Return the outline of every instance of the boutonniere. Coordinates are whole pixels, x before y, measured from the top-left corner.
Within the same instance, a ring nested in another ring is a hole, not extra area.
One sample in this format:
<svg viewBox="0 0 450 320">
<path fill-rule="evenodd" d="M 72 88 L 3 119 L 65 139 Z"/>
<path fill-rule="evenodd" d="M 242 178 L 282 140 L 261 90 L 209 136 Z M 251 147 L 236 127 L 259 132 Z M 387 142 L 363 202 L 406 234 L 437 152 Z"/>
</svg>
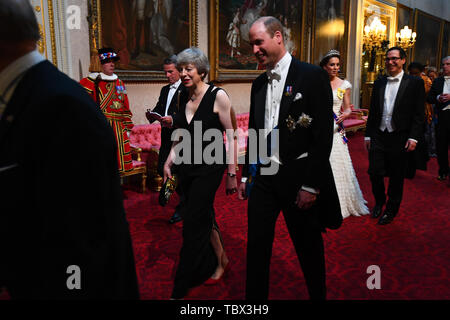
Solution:
<svg viewBox="0 0 450 320">
<path fill-rule="evenodd" d="M 337 91 L 337 95 L 338 99 L 342 100 L 344 96 L 346 90 L 341 88 L 338 88 Z"/>
<path fill-rule="evenodd" d="M 304 113 L 303 113 L 298 117 L 300 118 L 296 121 L 289 115 L 287 119 L 286 120 L 286 125 L 290 132 L 294 132 L 292 131 L 296 129 L 297 124 L 302 127 L 305 128 L 309 127 L 313 119 L 311 117 Z"/>
<path fill-rule="evenodd" d="M 291 96 L 292 94 L 293 87 L 291 86 L 286 86 L 286 88 L 284 94 L 286 96 Z"/>
</svg>

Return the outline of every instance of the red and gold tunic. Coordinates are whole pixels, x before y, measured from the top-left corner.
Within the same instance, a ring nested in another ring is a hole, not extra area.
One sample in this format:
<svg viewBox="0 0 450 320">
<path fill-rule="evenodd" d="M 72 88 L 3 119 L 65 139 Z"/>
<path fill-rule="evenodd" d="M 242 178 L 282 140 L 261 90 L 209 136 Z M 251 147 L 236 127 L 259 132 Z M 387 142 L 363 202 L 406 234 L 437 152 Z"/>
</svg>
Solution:
<svg viewBox="0 0 450 320">
<path fill-rule="evenodd" d="M 125 87 L 122 81 L 116 75 L 108 76 L 102 73 L 94 73 L 82 79 L 80 83 L 96 103 L 98 97 L 100 107 L 114 131 L 118 147 L 118 158 L 119 172 L 122 173 L 132 170 L 132 158 L 129 140 L 127 132 L 133 128 L 133 124 L 131 120 L 132 114 L 130 110 Z M 95 80 L 99 74 L 101 78 L 98 83 L 98 94 L 97 96 Z"/>
</svg>

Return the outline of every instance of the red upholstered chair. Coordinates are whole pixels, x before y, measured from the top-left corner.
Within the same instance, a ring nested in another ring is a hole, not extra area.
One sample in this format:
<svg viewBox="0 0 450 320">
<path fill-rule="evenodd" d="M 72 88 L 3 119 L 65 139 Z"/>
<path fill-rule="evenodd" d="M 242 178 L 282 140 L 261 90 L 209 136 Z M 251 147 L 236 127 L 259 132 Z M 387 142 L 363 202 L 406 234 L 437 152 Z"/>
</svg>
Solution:
<svg viewBox="0 0 450 320">
<path fill-rule="evenodd" d="M 149 188 L 154 191 L 159 191 L 162 184 L 162 178 L 158 175 L 157 170 L 158 155 L 161 142 L 161 128 L 160 123 L 156 122 L 152 124 L 135 125 L 132 130 L 130 136 L 130 143 L 132 148 L 141 150 L 139 157 L 134 157 L 136 162 L 143 162 L 146 168 L 148 179 L 149 177 Z"/>
<path fill-rule="evenodd" d="M 121 177 L 125 177 L 134 175 L 139 174 L 141 174 L 141 179 L 142 193 L 145 193 L 146 189 L 147 169 L 146 163 L 142 161 L 141 157 L 142 149 L 140 148 L 135 147 L 131 146 L 132 152 L 132 153 L 136 155 L 136 160 L 132 160 L 133 168 L 132 170 L 127 172 L 121 173 Z"/>
<path fill-rule="evenodd" d="M 238 114 L 236 117 L 237 122 L 238 140 L 239 156 L 243 156 L 246 152 L 247 146 L 248 129 L 249 117 L 249 113 L 241 113 L 243 114 Z"/>
<path fill-rule="evenodd" d="M 351 104 L 351 109 L 352 111 L 350 116 L 346 119 L 343 122 L 344 127 L 346 132 L 353 132 L 353 133 L 361 129 L 365 129 L 368 115 L 368 109 L 355 109 L 353 104 L 352 106 Z"/>
</svg>

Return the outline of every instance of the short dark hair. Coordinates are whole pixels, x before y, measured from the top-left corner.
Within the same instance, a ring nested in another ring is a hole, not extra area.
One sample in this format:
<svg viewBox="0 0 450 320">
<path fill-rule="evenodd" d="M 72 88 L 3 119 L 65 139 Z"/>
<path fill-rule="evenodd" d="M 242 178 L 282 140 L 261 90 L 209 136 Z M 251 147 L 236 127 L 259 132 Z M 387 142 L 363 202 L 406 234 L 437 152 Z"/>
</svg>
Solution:
<svg viewBox="0 0 450 320">
<path fill-rule="evenodd" d="M 40 38 L 39 28 L 35 14 L 29 1 L 27 0 L 0 0 L 0 42 L 16 43 L 21 41 L 30 40 L 38 41 Z"/>
<path fill-rule="evenodd" d="M 276 31 L 279 31 L 282 35 L 284 40 L 283 30 L 283 26 L 281 22 L 276 18 L 272 16 L 264 16 L 259 18 L 252 23 L 252 27 L 254 23 L 263 23 L 265 27 L 268 34 L 273 38 L 275 34 Z"/>
<path fill-rule="evenodd" d="M 177 56 L 175 55 L 171 55 L 173 56 L 164 59 L 163 64 L 165 65 L 169 65 L 174 64 L 176 67 L 177 63 Z"/>
<path fill-rule="evenodd" d="M 405 50 L 400 47 L 393 47 L 389 48 L 386 52 L 386 57 L 389 52 L 394 50 L 398 50 L 400 54 L 400 58 L 402 59 L 406 59 L 407 56 Z"/>
<path fill-rule="evenodd" d="M 408 71 L 411 71 L 411 69 L 417 69 L 421 72 L 423 72 L 425 68 L 421 63 L 417 62 L 411 62 L 408 67 Z"/>
<path fill-rule="evenodd" d="M 274 37 L 276 31 L 279 31 L 283 36 L 283 26 L 281 22 L 276 18 L 272 16 L 264 17 L 267 18 L 263 20 L 263 22 L 265 26 L 267 31 L 271 36 L 272 37 Z"/>
</svg>

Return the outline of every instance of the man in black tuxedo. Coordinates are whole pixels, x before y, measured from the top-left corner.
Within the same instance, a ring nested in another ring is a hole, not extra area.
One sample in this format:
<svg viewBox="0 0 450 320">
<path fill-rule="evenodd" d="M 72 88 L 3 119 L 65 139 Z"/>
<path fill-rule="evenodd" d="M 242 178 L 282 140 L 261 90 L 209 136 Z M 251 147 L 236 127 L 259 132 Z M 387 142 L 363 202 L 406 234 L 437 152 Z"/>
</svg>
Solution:
<svg viewBox="0 0 450 320">
<path fill-rule="evenodd" d="M 161 89 L 159 99 L 156 106 L 152 111 L 159 113 L 162 117 L 172 116 L 178 112 L 179 105 L 187 94 L 187 90 L 181 82 L 180 76 L 176 66 L 177 61 L 175 55 L 164 60 L 163 69 L 169 83 Z M 174 127 L 167 126 L 162 123 L 161 134 L 161 145 L 159 150 L 158 165 L 157 171 L 160 176 L 164 177 L 163 170 L 164 164 L 170 152 L 172 144 L 171 136 L 174 130 Z M 180 213 L 183 200 L 183 196 L 180 192 L 180 188 L 176 188 L 180 198 L 180 202 L 177 206 L 174 215 L 169 219 L 169 223 L 173 224 L 182 220 Z M 147 117 L 150 122 L 155 121 L 148 112 Z"/>
<path fill-rule="evenodd" d="M 388 76 L 384 76 L 375 81 L 371 98 L 370 112 L 367 123 L 365 137 L 365 144 L 369 154 L 369 173 L 376 204 L 372 211 L 372 218 L 380 218 L 377 224 L 382 225 L 390 223 L 398 213 L 403 193 L 403 184 L 409 160 L 418 143 L 423 143 L 424 125 L 424 111 L 425 93 L 423 80 L 419 77 L 407 75 L 403 70 L 406 59 L 406 54 L 402 48 L 392 47 L 387 51 L 385 61 Z M 384 182 L 384 176 L 389 176 L 389 184 L 387 194 L 388 198 L 387 203 Z M 386 203 L 386 207 L 382 215 L 383 207 Z"/>
<path fill-rule="evenodd" d="M 448 147 L 450 142 L 450 56 L 447 56 L 442 60 L 443 76 L 435 79 L 427 97 L 427 102 L 435 104 L 438 120 L 436 131 L 436 148 L 439 168 L 438 179 L 442 181 L 446 179 L 449 175 Z"/>
<path fill-rule="evenodd" d="M 333 127 L 332 104 L 332 92 L 327 74 L 321 68 L 296 60 L 285 50 L 282 24 L 275 17 L 262 17 L 253 23 L 249 33 L 250 42 L 257 60 L 268 69 L 254 81 L 252 86 L 249 125 L 249 131 L 270 132 L 271 141 L 268 145 L 276 145 L 273 139 L 278 129 L 279 137 L 278 152 L 271 148 L 272 154 L 270 165 L 261 165 L 253 176 L 254 160 L 249 163 L 262 136 L 258 138 L 258 143 L 253 143 L 249 140 L 239 193 L 239 199 L 245 199 L 251 178 L 252 186 L 248 196 L 248 231 L 246 299 L 267 299 L 269 292 L 269 270 L 275 225 L 278 215 L 282 211 L 292 240 L 301 265 L 311 299 L 326 299 L 325 263 L 323 242 L 321 232 L 328 228 L 338 229 L 342 222 L 339 202 L 329 161 L 332 144 Z M 269 173 L 266 169 L 275 168 L 278 163 L 279 169 Z"/>
<path fill-rule="evenodd" d="M 0 0 L 0 222 L 0 287 L 5 286 L 12 299 L 133 299 L 139 298 L 132 245 L 122 200 L 117 164 L 115 136 L 104 115 L 79 84 L 62 73 L 36 51 L 36 43 L 39 38 L 39 29 L 34 12 L 28 0 Z"/>
</svg>

